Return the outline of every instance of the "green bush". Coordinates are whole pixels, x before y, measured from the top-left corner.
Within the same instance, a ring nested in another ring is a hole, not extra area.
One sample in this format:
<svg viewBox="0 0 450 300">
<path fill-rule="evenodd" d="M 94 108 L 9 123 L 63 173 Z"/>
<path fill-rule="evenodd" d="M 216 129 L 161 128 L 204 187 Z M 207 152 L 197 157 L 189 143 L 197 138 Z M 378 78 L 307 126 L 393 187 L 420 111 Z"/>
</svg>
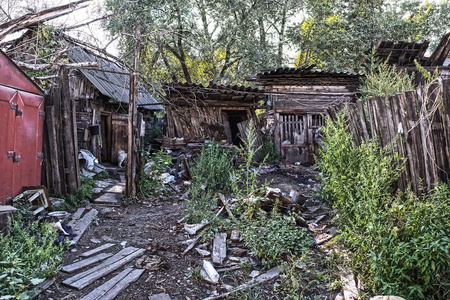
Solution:
<svg viewBox="0 0 450 300">
<path fill-rule="evenodd" d="M 221 149 L 220 145 L 215 143 L 210 143 L 205 146 L 200 154 L 193 163 L 191 168 L 192 176 L 191 185 L 188 192 L 186 201 L 184 205 L 185 210 L 189 213 L 191 222 L 200 222 L 205 219 L 211 222 L 215 219 L 213 211 L 217 208 L 217 198 L 215 194 L 229 190 L 230 186 L 230 175 L 233 170 L 233 161 L 230 151 L 226 149 Z"/>
<path fill-rule="evenodd" d="M 283 260 L 283 255 L 286 254 L 293 256 L 306 252 L 311 244 L 311 241 L 307 234 L 306 229 L 297 226 L 294 218 L 290 216 L 283 216 L 275 211 L 268 215 L 262 215 L 258 218 L 254 218 L 242 221 L 239 226 L 242 232 L 242 237 L 244 244 L 260 258 L 264 266 L 269 268 L 280 264 Z"/>
<path fill-rule="evenodd" d="M 360 90 L 364 98 L 377 97 L 390 97 L 404 92 L 413 90 L 414 86 L 413 82 L 414 76 L 410 76 L 404 71 L 398 71 L 395 65 L 389 65 L 387 61 L 381 62 L 375 58 L 375 53 L 373 52 L 370 58 L 369 68 L 366 73 L 366 76 L 360 87 Z"/>
<path fill-rule="evenodd" d="M 140 175 L 138 186 L 137 188 L 139 193 L 141 197 L 158 196 L 162 196 L 163 194 L 167 194 L 167 189 L 162 181 L 161 176 L 163 173 L 167 172 L 172 162 L 171 156 L 163 150 L 159 150 L 157 153 L 151 156 L 145 156 L 146 166 L 142 171 Z"/>
<path fill-rule="evenodd" d="M 193 181 L 203 184 L 208 190 L 220 192 L 228 189 L 230 184 L 230 174 L 233 170 L 233 160 L 230 151 L 226 149 L 221 149 L 220 145 L 216 143 L 208 143 L 203 149 L 198 157 L 193 161 L 193 165 L 191 169 L 193 176 Z"/>
<path fill-rule="evenodd" d="M 93 191 L 94 186 L 95 188 L 95 180 L 90 177 L 81 175 L 81 185 L 82 186 L 78 187 L 76 195 L 67 194 L 63 197 L 65 201 L 57 210 L 68 210 L 73 209 L 84 206 L 83 200 L 87 199 L 92 199 Z"/>
<path fill-rule="evenodd" d="M 0 234 L 0 291 L 1 299 L 27 299 L 32 290 L 33 286 L 41 282 L 46 278 L 56 275 L 60 261 L 62 260 L 63 246 L 56 245 L 55 242 L 58 233 L 52 230 L 51 225 L 45 224 L 40 226 L 35 222 L 26 222 L 20 219 L 20 215 L 17 215 L 9 234 Z"/>
<path fill-rule="evenodd" d="M 449 297 L 448 292 L 450 285 L 450 245 L 449 241 L 450 227 L 450 188 L 446 185 L 438 186 L 429 197 L 418 198 L 409 190 L 404 193 L 396 192 L 393 186 L 400 173 L 402 159 L 392 154 L 390 149 L 379 149 L 376 139 L 363 144 L 357 148 L 353 141 L 346 120 L 346 111 L 340 112 L 336 122 L 327 121 L 324 131 L 323 147 L 320 151 L 318 161 L 322 179 L 322 192 L 332 204 L 336 214 L 335 220 L 342 232 L 340 238 L 352 251 L 352 265 L 356 273 L 361 275 L 367 290 L 377 294 L 394 294 L 410 299 L 444 299 Z"/>
</svg>

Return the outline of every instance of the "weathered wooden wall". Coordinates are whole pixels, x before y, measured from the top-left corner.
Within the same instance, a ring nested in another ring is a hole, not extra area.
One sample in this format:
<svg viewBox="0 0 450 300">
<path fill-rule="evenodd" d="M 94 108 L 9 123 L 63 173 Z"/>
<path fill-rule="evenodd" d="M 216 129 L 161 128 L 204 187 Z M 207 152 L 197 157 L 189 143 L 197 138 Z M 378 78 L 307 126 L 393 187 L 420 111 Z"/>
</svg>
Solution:
<svg viewBox="0 0 450 300">
<path fill-rule="evenodd" d="M 44 178 L 43 183 L 53 191 L 56 197 L 68 193 L 75 194 L 77 189 L 80 185 L 77 138 L 75 111 L 75 106 L 69 95 L 69 83 L 68 70 L 62 68 L 56 80 L 56 83 L 50 94 L 45 101 L 45 105 L 46 119 L 44 131 L 44 149 L 45 163 Z"/>
<path fill-rule="evenodd" d="M 227 106 L 223 107 L 211 107 L 205 106 L 201 107 L 179 106 L 166 106 L 167 122 L 167 137 L 182 137 L 186 139 L 199 138 L 212 138 L 216 140 L 226 140 L 231 143 L 232 139 L 230 125 L 225 111 L 243 111 L 246 115 L 246 119 L 248 120 L 256 117 L 254 110 L 249 107 L 242 106 L 238 107 Z"/>
<path fill-rule="evenodd" d="M 398 182 L 398 187 L 403 190 L 410 184 L 414 192 L 419 195 L 430 191 L 438 181 L 447 182 L 449 178 L 450 166 L 449 136 L 450 108 L 450 81 L 444 80 L 442 86 L 434 85 L 427 89 L 419 88 L 415 91 L 411 91 L 388 98 L 377 97 L 369 100 L 364 105 L 360 100 L 348 104 L 349 114 L 349 125 L 355 137 L 355 142 L 359 144 L 377 135 L 380 146 L 384 147 L 394 142 L 393 152 L 406 159 L 403 173 Z M 336 113 L 343 106 L 336 106 L 328 109 L 327 111 L 331 118 L 335 119 Z"/>
</svg>

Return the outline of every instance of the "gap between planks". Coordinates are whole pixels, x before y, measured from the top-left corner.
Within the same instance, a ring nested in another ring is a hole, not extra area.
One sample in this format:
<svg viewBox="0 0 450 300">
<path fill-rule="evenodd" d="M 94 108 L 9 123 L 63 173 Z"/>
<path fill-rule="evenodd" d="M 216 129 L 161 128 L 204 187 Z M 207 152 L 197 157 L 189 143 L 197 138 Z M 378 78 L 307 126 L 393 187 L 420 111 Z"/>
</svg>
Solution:
<svg viewBox="0 0 450 300">
<path fill-rule="evenodd" d="M 97 255 L 77 262 L 63 267 L 62 270 L 63 271 L 67 273 L 71 273 L 78 270 L 96 263 L 104 260 L 110 257 L 114 254 L 108 253 L 101 253 Z"/>
<path fill-rule="evenodd" d="M 142 269 L 138 269 L 128 268 L 123 271 L 111 279 L 95 289 L 88 294 L 84 296 L 81 300 L 109 300 L 113 299 L 123 290 L 131 283 L 137 280 L 142 274 L 146 270 Z"/>
<path fill-rule="evenodd" d="M 145 251 L 145 249 L 140 249 L 132 247 L 129 247 L 122 250 L 99 265 L 88 270 L 68 278 L 62 282 L 65 285 L 79 290 L 94 282 L 98 279 L 121 267 L 135 258 L 141 256 Z"/>
</svg>

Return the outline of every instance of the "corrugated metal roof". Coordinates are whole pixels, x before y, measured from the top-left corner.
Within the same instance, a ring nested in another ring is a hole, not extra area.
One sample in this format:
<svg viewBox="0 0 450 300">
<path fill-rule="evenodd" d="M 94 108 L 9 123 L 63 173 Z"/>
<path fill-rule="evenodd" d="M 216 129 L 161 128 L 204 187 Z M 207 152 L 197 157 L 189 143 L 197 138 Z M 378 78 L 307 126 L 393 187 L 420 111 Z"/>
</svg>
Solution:
<svg viewBox="0 0 450 300">
<path fill-rule="evenodd" d="M 98 69 L 81 68 L 80 70 L 85 77 L 104 95 L 109 97 L 114 100 L 117 100 L 123 103 L 129 103 L 129 98 L 130 76 L 125 74 L 118 74 L 121 73 L 129 73 L 126 68 L 116 63 L 89 52 L 77 46 L 73 46 L 69 51 L 69 58 L 73 63 L 88 62 L 97 62 L 99 66 Z M 164 109 L 144 87 L 139 84 L 138 89 L 138 106 L 143 106 L 148 109 L 153 110 L 162 110 Z"/>
</svg>

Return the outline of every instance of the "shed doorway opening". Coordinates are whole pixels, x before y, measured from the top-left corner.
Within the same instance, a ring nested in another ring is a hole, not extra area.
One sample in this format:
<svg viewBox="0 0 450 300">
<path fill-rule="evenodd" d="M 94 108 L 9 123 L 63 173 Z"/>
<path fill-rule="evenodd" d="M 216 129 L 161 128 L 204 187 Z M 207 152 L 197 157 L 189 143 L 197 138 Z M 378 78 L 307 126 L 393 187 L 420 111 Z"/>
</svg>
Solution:
<svg viewBox="0 0 450 300">
<path fill-rule="evenodd" d="M 248 115 L 246 110 L 223 110 L 223 111 L 226 115 L 229 125 L 230 131 L 228 139 L 232 138 L 231 139 L 231 143 L 238 146 L 242 144 L 241 135 L 239 130 L 238 123 L 248 120 Z"/>
</svg>

